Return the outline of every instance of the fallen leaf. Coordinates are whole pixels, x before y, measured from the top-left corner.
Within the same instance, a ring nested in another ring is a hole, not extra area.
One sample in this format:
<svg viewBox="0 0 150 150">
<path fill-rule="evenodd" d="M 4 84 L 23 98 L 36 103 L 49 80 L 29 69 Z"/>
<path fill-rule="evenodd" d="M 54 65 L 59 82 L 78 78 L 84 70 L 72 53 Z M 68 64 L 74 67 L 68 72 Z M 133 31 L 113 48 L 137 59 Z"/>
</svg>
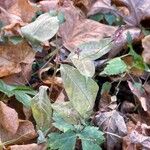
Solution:
<svg viewBox="0 0 150 150">
<path fill-rule="evenodd" d="M 43 0 L 45 1 L 40 1 L 39 4 L 41 8 L 42 11 L 47 12 L 51 10 L 55 10 L 56 9 L 58 5 L 57 6 L 58 2 L 59 1 L 53 0 L 48 1 L 50 0 Z"/>
<path fill-rule="evenodd" d="M 14 14 L 18 16 L 25 22 L 30 22 L 34 16 L 36 11 L 38 10 L 38 7 L 30 2 L 29 0 L 16 0 L 15 4 L 10 7 L 9 7 L 8 11 L 10 14 Z"/>
<path fill-rule="evenodd" d="M 130 139 L 132 143 L 136 144 L 140 144 L 143 148 L 144 149 L 150 149 L 150 137 L 148 136 L 143 135 L 139 133 L 135 130 L 134 130 L 130 133 L 129 138 Z"/>
<path fill-rule="evenodd" d="M 142 56 L 144 60 L 147 64 L 150 64 L 150 49 L 149 51 L 150 43 L 150 35 L 147 36 L 142 39 L 142 45 L 144 49 L 142 53 Z"/>
<path fill-rule="evenodd" d="M 93 1 L 89 0 L 73 0 L 75 6 L 76 6 L 82 10 L 85 14 L 87 13 L 91 5 L 91 2 Z"/>
<path fill-rule="evenodd" d="M 33 62 L 35 54 L 29 45 L 24 41 L 25 42 L 20 43 L 16 45 L 14 45 L 10 43 L 4 44 L 5 45 L 0 45 L 0 77 L 4 77 L 10 75 L 18 73 L 22 71 L 21 68 L 21 63 L 29 64 L 29 66 Z"/>
<path fill-rule="evenodd" d="M 9 132 L 12 132 L 10 133 L 15 134 L 17 132 L 19 125 L 18 115 L 16 111 L 13 109 L 9 107 L 1 101 L 0 102 L 0 123 L 3 127 L 3 128 Z"/>
<path fill-rule="evenodd" d="M 1 10 L 0 15 L 0 19 L 2 20 L 3 26 L 7 25 L 14 26 L 14 24 L 18 23 L 22 23 L 22 19 L 18 16 L 10 13 L 8 12 L 6 11 L 8 10 L 3 9 L 5 8 L 0 7 L 0 12 Z"/>
<path fill-rule="evenodd" d="M 111 4 L 111 0 L 97 0 L 95 1 L 94 1 L 88 12 L 88 16 L 97 14 L 98 13 L 107 13 L 112 12 L 110 13 L 116 14 L 115 11 L 115 6 L 114 8 Z"/>
<path fill-rule="evenodd" d="M 126 16 L 122 15 L 124 20 L 128 25 L 133 26 L 139 26 L 141 21 L 145 19 L 150 17 L 150 5 L 149 0 L 133 0 L 135 1 L 129 0 L 119 0 L 121 3 L 129 9 L 130 15 Z"/>
<path fill-rule="evenodd" d="M 117 28 L 115 27 L 110 26 L 99 23 L 95 21 L 93 21 L 89 19 L 84 19 L 83 21 L 79 22 L 78 23 L 74 29 L 72 29 L 72 33 L 68 34 L 67 39 L 65 39 L 64 44 L 65 47 L 70 50 L 73 50 L 80 45 L 86 42 L 97 41 L 98 41 L 106 37 L 111 37 L 114 33 Z"/>
<path fill-rule="evenodd" d="M 123 137 L 127 135 L 127 129 L 124 119 L 119 113 L 118 111 L 114 110 L 109 112 L 100 113 L 95 116 L 95 121 L 96 125 L 97 125 L 101 128 L 102 128 L 103 131 L 106 132 L 107 144 L 106 143 L 107 147 L 107 150 L 111 150 L 119 148 L 119 147 L 121 140 L 121 139 L 116 136 L 114 136 L 117 135 Z M 114 135 L 112 134 L 116 134 Z"/>
<path fill-rule="evenodd" d="M 32 143 L 34 144 L 20 145 L 13 145 L 8 147 L 7 150 L 45 150 L 47 149 L 37 144 Z"/>
<path fill-rule="evenodd" d="M 8 9 L 16 3 L 16 0 L 11 0 L 13 1 L 7 0 L 3 0 L 5 1 L 0 1 L 0 6 L 4 8 L 4 9 Z"/>
<path fill-rule="evenodd" d="M 19 122 L 19 126 L 17 132 L 14 134 L 11 133 L 7 131 L 1 126 L 0 131 L 1 142 L 5 144 L 3 145 L 12 144 L 16 144 L 25 143 L 29 141 L 30 140 L 34 139 L 37 135 L 34 129 L 34 127 L 32 123 L 33 122 L 31 122 L 27 120 L 20 120 Z"/>
</svg>

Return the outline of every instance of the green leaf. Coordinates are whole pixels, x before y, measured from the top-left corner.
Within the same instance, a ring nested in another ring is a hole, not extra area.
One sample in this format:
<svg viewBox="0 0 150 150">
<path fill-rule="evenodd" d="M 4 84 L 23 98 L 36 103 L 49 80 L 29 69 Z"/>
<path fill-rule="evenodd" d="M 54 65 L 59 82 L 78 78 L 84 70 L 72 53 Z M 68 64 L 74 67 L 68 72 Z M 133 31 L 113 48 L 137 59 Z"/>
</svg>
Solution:
<svg viewBox="0 0 150 150">
<path fill-rule="evenodd" d="M 35 21 L 21 28 L 21 31 L 24 36 L 30 41 L 34 43 L 38 41 L 39 42 L 44 42 L 52 38 L 57 32 L 59 28 L 59 21 L 57 16 L 53 16 L 53 15 L 49 13 L 45 13 L 45 14 L 40 15 Z"/>
<path fill-rule="evenodd" d="M 25 106 L 28 108 L 30 107 L 31 103 L 31 96 L 34 96 L 36 93 L 34 90 L 28 87 L 24 86 L 14 86 L 5 84 L 1 79 L 0 82 L 0 91 L 7 95 L 9 97 L 13 96 L 14 95 L 18 101 L 20 101 Z"/>
<path fill-rule="evenodd" d="M 80 117 L 77 111 L 73 108 L 71 103 L 69 102 L 62 102 L 58 103 L 59 102 L 55 103 L 52 104 L 52 108 L 64 119 L 67 123 L 74 124 L 78 124 L 80 121 Z"/>
<path fill-rule="evenodd" d="M 64 85 L 66 91 L 70 101 L 74 109 L 84 118 L 88 118 L 92 112 L 92 111 L 96 97 L 98 90 L 98 86 L 96 82 L 93 79 L 85 77 L 86 76 L 81 75 L 79 71 L 75 68 L 71 66 L 67 65 L 61 65 L 60 69 Z"/>
<path fill-rule="evenodd" d="M 116 16 L 113 15 L 109 13 L 105 14 L 104 15 L 106 21 L 107 21 L 109 25 L 112 25 L 116 20 Z"/>
<path fill-rule="evenodd" d="M 105 93 L 109 93 L 109 92 L 111 88 L 111 83 L 110 82 L 106 82 L 102 85 L 101 94 L 101 95 Z"/>
<path fill-rule="evenodd" d="M 144 70 L 146 67 L 146 66 L 142 57 L 136 53 L 133 49 L 132 45 L 130 44 L 128 45 L 130 49 L 129 55 L 131 55 L 132 56 L 134 61 L 133 62 L 133 66 L 131 67 L 134 67 L 138 69 Z"/>
<path fill-rule="evenodd" d="M 52 133 L 48 135 L 48 145 L 51 150 L 59 150 L 57 149 L 62 150 L 74 150 L 75 148 L 76 141 L 77 137 L 76 138 L 76 133 L 72 131 L 68 131 L 66 132 L 61 134 L 57 133 Z"/>
<path fill-rule="evenodd" d="M 68 123 L 60 116 L 56 113 L 54 111 L 53 116 L 53 120 L 56 122 L 52 123 L 57 129 L 58 129 L 63 132 L 65 132 L 69 130 L 74 130 L 74 128 L 75 130 L 74 125 Z"/>
<path fill-rule="evenodd" d="M 101 150 L 100 146 L 98 146 L 104 142 L 104 137 L 103 135 L 104 133 L 100 131 L 97 127 L 88 126 L 86 127 L 85 127 L 79 135 L 80 140 L 81 138 L 82 146 L 83 150 L 93 150 L 91 149 L 96 150 Z"/>
<path fill-rule="evenodd" d="M 111 50 L 111 40 L 110 38 L 106 38 L 99 41 L 94 41 L 86 42 L 78 46 L 77 48 L 80 52 L 78 53 L 75 51 L 70 54 L 69 57 L 73 63 L 75 65 L 82 75 L 89 77 L 91 77 L 93 76 L 95 72 L 95 68 L 93 60 L 95 60 L 101 57 L 107 53 Z"/>
<path fill-rule="evenodd" d="M 93 15 L 89 17 L 90 19 L 100 22 L 102 19 L 103 21 L 104 15 L 100 13 Z"/>
<path fill-rule="evenodd" d="M 122 61 L 120 57 L 118 57 L 113 59 L 109 61 L 108 62 L 108 63 L 106 67 L 104 69 L 100 74 L 101 75 L 105 74 L 108 75 L 117 75 L 123 73 L 127 71 L 127 66 L 123 60 Z"/>
<path fill-rule="evenodd" d="M 39 93 L 32 98 L 31 103 L 31 107 L 34 119 L 35 119 L 37 127 L 37 129 L 43 131 L 43 132 L 47 130 L 51 127 L 52 115 L 52 109 L 49 97 L 48 98 L 47 91 L 48 87 L 44 86 L 41 86 L 39 89 Z"/>
<path fill-rule="evenodd" d="M 9 41 L 10 41 L 15 45 L 16 45 L 22 42 L 23 40 L 24 39 L 20 36 L 11 36 L 13 37 L 9 37 Z"/>
</svg>

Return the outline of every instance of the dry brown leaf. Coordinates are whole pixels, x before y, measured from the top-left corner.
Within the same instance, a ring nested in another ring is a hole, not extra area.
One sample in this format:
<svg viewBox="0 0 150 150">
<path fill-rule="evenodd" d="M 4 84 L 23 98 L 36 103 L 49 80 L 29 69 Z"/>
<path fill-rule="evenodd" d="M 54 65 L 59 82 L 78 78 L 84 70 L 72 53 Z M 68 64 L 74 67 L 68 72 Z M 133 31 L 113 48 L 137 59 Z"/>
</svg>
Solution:
<svg viewBox="0 0 150 150">
<path fill-rule="evenodd" d="M 10 133 L 14 134 L 16 133 L 19 126 L 18 114 L 17 113 L 15 110 L 9 107 L 1 101 L 0 102 L 0 123 L 3 127 L 3 128 L 9 132 L 12 132 Z"/>
<path fill-rule="evenodd" d="M 1 0 L 0 2 L 0 6 L 4 8 L 4 9 L 8 9 L 16 3 L 16 0 L 10 0 L 12 1 L 8 0 Z"/>
<path fill-rule="evenodd" d="M 130 15 L 128 16 L 121 15 L 124 17 L 124 21 L 128 24 L 132 26 L 135 26 L 140 25 L 140 22 L 145 19 L 150 18 L 150 5 L 149 0 L 133 0 L 135 1 L 131 0 L 117 0 L 120 1 L 125 6 L 129 9 Z"/>
<path fill-rule="evenodd" d="M 117 14 L 115 13 L 115 9 L 111 4 L 111 0 L 96 0 L 92 5 L 90 9 L 89 8 L 88 16 L 93 15 L 99 13 L 108 13 L 109 12 Z"/>
<path fill-rule="evenodd" d="M 66 34 L 66 35 L 67 38 L 62 39 L 64 40 L 64 46 L 70 50 L 73 49 L 79 45 L 85 42 L 92 41 L 96 41 L 101 39 L 105 37 L 109 37 L 113 35 L 117 28 L 115 27 L 110 26 L 99 23 L 95 21 L 93 21 L 89 19 L 83 19 L 82 21 L 78 22 L 75 28 L 73 28 L 71 33 Z M 64 29 L 61 30 L 67 30 L 64 25 Z"/>
<path fill-rule="evenodd" d="M 0 7 L 0 19 L 4 25 L 6 25 L 13 24 L 10 26 L 15 26 L 16 23 L 22 23 L 22 19 L 18 16 L 10 13 L 8 12 L 6 11 L 8 10 L 3 9 L 5 8 Z"/>
<path fill-rule="evenodd" d="M 92 3 L 92 0 L 73 0 L 75 6 L 76 6 L 82 10 L 85 14 L 87 13 Z"/>
<path fill-rule="evenodd" d="M 11 15 L 12 14 L 19 16 L 24 22 L 30 22 L 34 16 L 36 11 L 39 9 L 30 2 L 28 1 L 30 0 L 16 0 L 16 3 L 9 8 L 8 11 Z"/>
<path fill-rule="evenodd" d="M 34 59 L 35 53 L 32 49 L 26 42 L 22 42 L 22 43 L 16 45 L 10 44 L 12 43 L 1 45 L 0 46 L 0 77 L 4 77 L 10 75 L 21 72 L 21 63 L 26 64 L 32 64 L 32 63 Z"/>
<path fill-rule="evenodd" d="M 147 36 L 142 39 L 142 45 L 144 49 L 143 54 L 142 52 L 142 56 L 144 60 L 147 64 L 150 64 L 150 35 Z"/>
<path fill-rule="evenodd" d="M 27 120 L 20 120 L 19 122 L 19 126 L 17 131 L 16 134 L 13 135 L 13 134 L 7 131 L 1 126 L 0 129 L 0 135 L 2 143 L 5 142 L 9 141 L 12 144 L 16 144 L 25 143 L 29 141 L 30 140 L 34 139 L 37 135 L 34 129 L 34 127 L 32 123 L 33 122 L 31 122 Z"/>
<path fill-rule="evenodd" d="M 116 136 L 120 136 L 122 137 L 126 136 L 127 132 L 127 128 L 123 118 L 119 113 L 118 111 L 114 110 L 110 112 L 98 113 L 100 114 L 96 115 L 95 119 L 96 125 L 97 125 L 101 128 L 102 128 L 103 131 L 106 132 L 107 136 L 106 135 L 107 143 L 107 150 L 115 150 L 120 147 L 120 145 L 121 139 Z"/>
<path fill-rule="evenodd" d="M 45 150 L 47 149 L 43 147 L 45 146 L 36 144 L 32 143 L 34 144 L 20 145 L 16 145 L 10 146 L 6 149 L 9 150 Z"/>
<path fill-rule="evenodd" d="M 51 10 L 53 10 L 57 8 L 58 1 L 54 0 L 49 0 L 51 1 L 47 0 L 43 0 L 45 1 L 40 1 L 39 3 L 41 7 L 41 10 L 45 12 L 47 12 Z"/>
</svg>

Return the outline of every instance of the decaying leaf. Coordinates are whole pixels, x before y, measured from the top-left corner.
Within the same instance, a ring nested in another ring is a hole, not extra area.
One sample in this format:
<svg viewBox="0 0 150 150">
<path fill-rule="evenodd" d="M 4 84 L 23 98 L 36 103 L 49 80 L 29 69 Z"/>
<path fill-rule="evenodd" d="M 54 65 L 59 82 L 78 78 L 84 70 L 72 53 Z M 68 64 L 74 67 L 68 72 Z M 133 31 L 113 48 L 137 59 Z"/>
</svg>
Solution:
<svg viewBox="0 0 150 150">
<path fill-rule="evenodd" d="M 150 46 L 150 35 L 147 36 L 142 39 L 142 45 L 144 49 L 142 55 L 142 56 L 144 60 L 147 64 L 150 64 L 150 48 L 149 50 Z"/>
<path fill-rule="evenodd" d="M 9 133 L 15 134 L 17 132 L 19 125 L 18 115 L 16 111 L 13 109 L 7 106 L 7 105 L 0 101 L 0 123 L 6 131 L 11 132 Z"/>
<path fill-rule="evenodd" d="M 16 45 L 14 45 L 10 43 L 4 44 L 5 45 L 0 45 L 0 77 L 4 77 L 7 76 L 21 72 L 21 63 L 29 64 L 33 64 L 32 63 L 34 59 L 35 53 L 27 43 L 27 42 L 24 41 Z"/>
<path fill-rule="evenodd" d="M 103 131 L 106 132 L 107 136 L 106 135 L 107 139 L 107 150 L 110 150 L 119 148 L 120 145 L 119 145 L 121 141 L 121 139 L 114 135 L 111 134 L 115 134 L 119 136 L 124 137 L 127 133 L 127 129 L 124 119 L 119 113 L 118 111 L 114 110 L 109 112 L 99 113 L 100 114 L 96 115 L 95 120 L 96 125 L 97 125 L 101 128 L 102 128 Z"/>
<path fill-rule="evenodd" d="M 41 86 L 39 90 L 39 92 L 36 96 L 31 99 L 31 107 L 34 119 L 35 119 L 38 131 L 39 130 L 45 131 L 47 130 L 51 127 L 52 115 L 52 109 L 49 97 L 48 98 L 47 91 L 48 87 L 44 86 Z"/>
<path fill-rule="evenodd" d="M 70 101 L 73 107 L 82 117 L 87 118 L 91 114 L 94 104 L 95 99 L 98 91 L 98 86 L 94 80 L 90 78 L 86 78 L 85 76 L 81 75 L 79 71 L 75 68 L 68 65 L 61 65 L 61 73 L 64 85 L 66 91 Z"/>
</svg>

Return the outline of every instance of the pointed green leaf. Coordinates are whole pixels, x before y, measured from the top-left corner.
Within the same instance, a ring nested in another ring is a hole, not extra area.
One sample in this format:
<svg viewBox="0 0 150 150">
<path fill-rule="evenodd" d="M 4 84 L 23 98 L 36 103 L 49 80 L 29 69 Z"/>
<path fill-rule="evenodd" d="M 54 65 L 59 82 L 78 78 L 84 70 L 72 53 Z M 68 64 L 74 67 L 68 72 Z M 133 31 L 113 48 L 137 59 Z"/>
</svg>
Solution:
<svg viewBox="0 0 150 150">
<path fill-rule="evenodd" d="M 108 62 L 108 63 L 106 67 L 104 69 L 100 74 L 101 75 L 105 74 L 108 75 L 117 75 L 123 73 L 127 71 L 127 66 L 123 60 L 122 61 L 120 57 L 118 57 L 113 59 L 109 61 Z"/>
<path fill-rule="evenodd" d="M 31 103 L 31 107 L 33 115 L 34 118 L 36 122 L 37 128 L 39 130 L 45 131 L 51 127 L 52 115 L 52 109 L 49 97 L 48 98 L 47 91 L 48 87 L 44 86 L 41 86 L 39 89 L 39 93 L 35 96 L 32 98 Z"/>
<path fill-rule="evenodd" d="M 0 82 L 0 91 L 7 95 L 9 97 L 13 96 L 14 95 L 18 101 L 22 103 L 25 107 L 29 108 L 31 104 L 31 96 L 34 96 L 36 93 L 34 90 L 28 87 L 24 86 L 19 86 L 9 85 L 5 84 L 1 79 Z"/>
<path fill-rule="evenodd" d="M 77 137 L 76 138 L 76 133 L 72 131 L 68 131 L 66 132 L 61 134 L 57 133 L 52 133 L 48 135 L 49 139 L 48 137 L 48 145 L 51 150 L 75 150 L 76 139 Z"/>
<path fill-rule="evenodd" d="M 88 118 L 92 112 L 92 111 L 96 97 L 98 90 L 98 86 L 96 82 L 93 79 L 85 77 L 86 76 L 81 75 L 79 71 L 75 68 L 71 66 L 67 65 L 61 65 L 61 68 L 60 68 L 63 81 L 64 85 L 66 91 L 70 101 L 74 109 L 84 118 Z"/>
<path fill-rule="evenodd" d="M 52 38 L 57 32 L 59 28 L 59 21 L 57 16 L 53 16 L 49 13 L 45 13 L 45 14 L 40 15 L 35 21 L 21 28 L 22 33 L 29 41 L 33 42 L 37 41 L 42 42 L 44 42 Z"/>
</svg>

